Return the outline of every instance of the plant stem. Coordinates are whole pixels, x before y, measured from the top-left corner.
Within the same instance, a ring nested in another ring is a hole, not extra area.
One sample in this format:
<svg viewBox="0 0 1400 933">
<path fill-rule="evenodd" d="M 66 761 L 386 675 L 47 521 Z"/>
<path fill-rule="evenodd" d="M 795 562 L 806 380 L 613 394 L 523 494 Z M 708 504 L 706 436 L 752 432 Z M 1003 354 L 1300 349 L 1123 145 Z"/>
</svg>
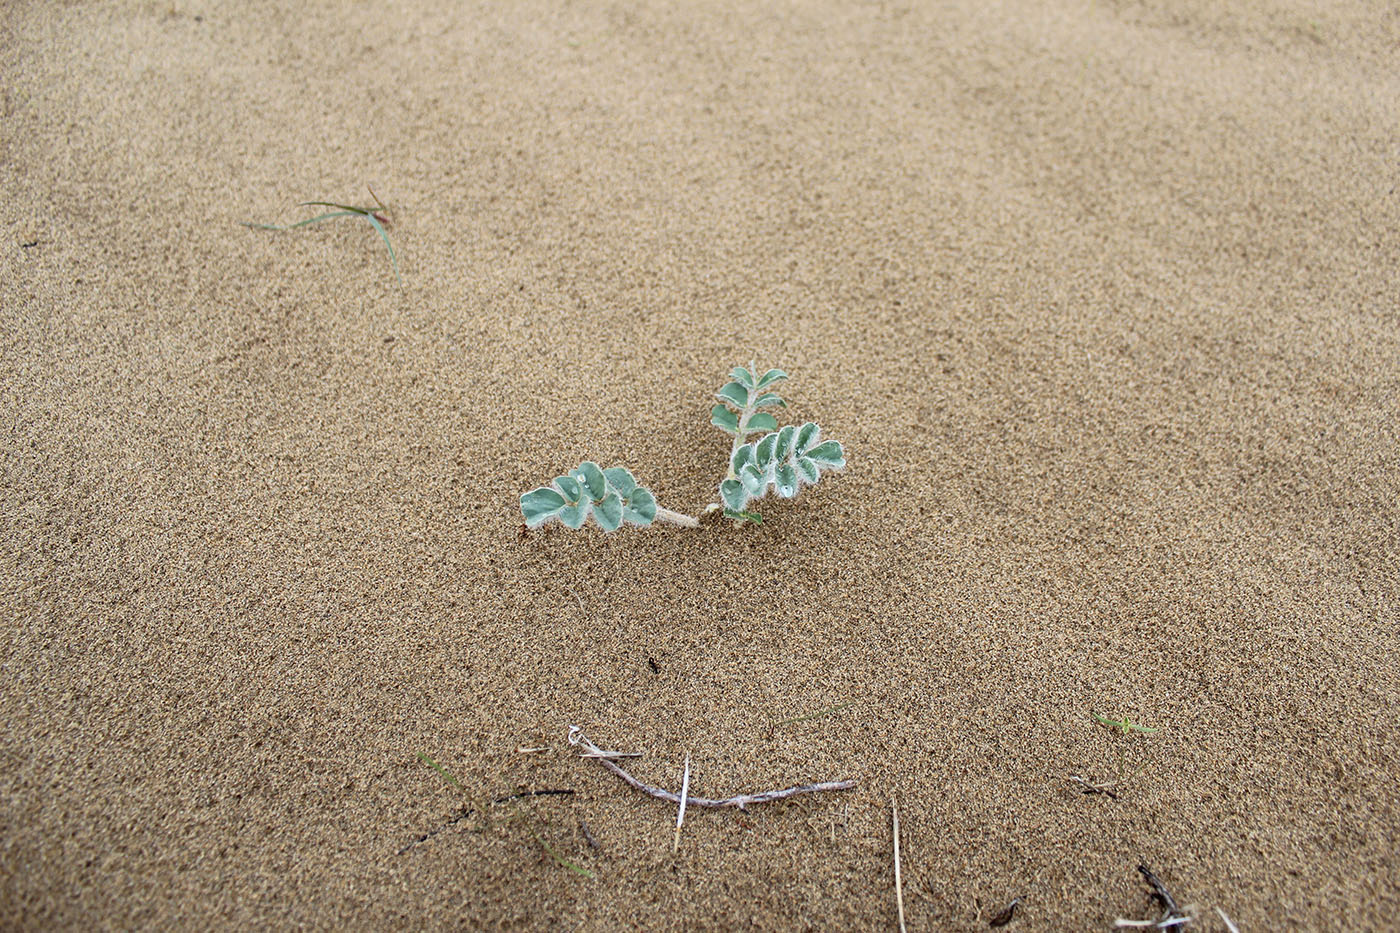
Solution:
<svg viewBox="0 0 1400 933">
<path fill-rule="evenodd" d="M 655 520 L 664 521 L 668 522 L 689 528 L 696 528 L 700 527 L 700 523 L 697 519 L 684 514 L 672 511 L 658 506 L 656 510 Z"/>
</svg>

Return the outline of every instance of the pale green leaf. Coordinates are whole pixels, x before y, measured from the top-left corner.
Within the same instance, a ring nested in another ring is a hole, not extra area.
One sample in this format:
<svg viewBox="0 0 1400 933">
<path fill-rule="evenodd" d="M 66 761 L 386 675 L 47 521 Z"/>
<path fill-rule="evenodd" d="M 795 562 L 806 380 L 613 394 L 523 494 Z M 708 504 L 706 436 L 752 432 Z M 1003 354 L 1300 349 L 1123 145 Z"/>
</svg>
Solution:
<svg viewBox="0 0 1400 933">
<path fill-rule="evenodd" d="M 750 415 L 745 425 L 745 434 L 751 433 L 773 431 L 777 429 L 779 423 L 771 414 L 761 412 Z"/>
<path fill-rule="evenodd" d="M 732 434 L 737 434 L 739 429 L 739 416 L 722 404 L 717 404 L 711 411 L 711 423 L 725 432 Z"/>
<path fill-rule="evenodd" d="M 822 467 L 834 468 L 838 469 L 845 466 L 843 450 L 839 442 L 828 440 L 807 451 L 805 455 Z"/>
<path fill-rule="evenodd" d="M 617 492 L 609 490 L 602 500 L 594 505 L 592 513 L 596 522 L 606 533 L 617 529 L 622 523 L 624 516 L 624 507 L 622 501 Z"/>
<path fill-rule="evenodd" d="M 607 493 L 607 482 L 602 470 L 593 461 L 586 461 L 573 471 L 573 475 L 581 481 L 591 499 L 595 502 L 602 500 Z"/>
<path fill-rule="evenodd" d="M 755 386 L 754 376 L 746 367 L 735 367 L 731 373 L 731 377 L 734 381 L 738 382 L 747 389 L 753 389 Z"/>
<path fill-rule="evenodd" d="M 736 475 L 742 470 L 744 466 L 752 461 L 754 457 L 754 449 L 752 444 L 744 444 L 737 448 L 734 453 L 731 462 L 731 469 Z"/>
<path fill-rule="evenodd" d="M 764 393 L 756 398 L 752 403 L 751 407 L 756 409 L 771 406 L 787 407 L 785 401 L 775 393 Z"/>
<path fill-rule="evenodd" d="M 768 481 L 768 477 L 753 462 L 745 465 L 743 469 L 739 471 L 738 476 L 746 491 L 751 497 L 760 497 L 764 494 Z"/>
<path fill-rule="evenodd" d="M 643 526 L 651 524 L 655 519 L 657 508 L 655 498 L 649 490 L 643 487 L 638 487 L 628 496 L 624 509 L 624 516 L 627 521 Z"/>
<path fill-rule="evenodd" d="M 777 434 L 767 434 L 755 444 L 755 459 L 759 466 L 765 468 L 774 460 L 777 438 Z"/>
<path fill-rule="evenodd" d="M 633 475 L 628 469 L 619 466 L 615 466 L 602 471 L 608 483 L 624 498 L 631 495 L 637 484 Z"/>
<path fill-rule="evenodd" d="M 777 442 L 775 452 L 775 459 L 779 461 L 787 460 L 792 449 L 793 438 L 796 429 L 790 425 L 782 428 L 778 433 Z"/>
<path fill-rule="evenodd" d="M 580 483 L 573 476 L 559 476 L 554 481 L 559 490 L 563 493 L 566 500 L 570 503 L 577 503 L 583 496 L 583 491 Z"/>
<path fill-rule="evenodd" d="M 564 507 L 559 514 L 560 520 L 568 527 L 572 529 L 578 529 L 584 524 L 591 509 L 591 502 L 585 498 L 581 501 Z"/>
<path fill-rule="evenodd" d="M 798 480 L 796 472 L 791 464 L 783 463 L 777 467 L 774 474 L 775 482 L 775 487 L 779 495 L 784 498 L 793 498 L 798 492 Z"/>
<path fill-rule="evenodd" d="M 802 481 L 808 484 L 814 484 L 818 482 L 819 476 L 819 469 L 818 465 L 807 457 L 797 457 L 794 463 L 799 476 Z"/>
<path fill-rule="evenodd" d="M 741 410 L 747 406 L 749 394 L 747 389 L 738 382 L 729 382 L 716 395 L 721 399 L 729 402 Z"/>
<path fill-rule="evenodd" d="M 722 500 L 725 506 L 733 511 L 742 512 L 749 498 L 744 487 L 738 480 L 725 480 L 720 485 L 720 492 Z"/>
<path fill-rule="evenodd" d="M 535 527 L 555 516 L 566 504 L 564 498 L 556 491 L 547 487 L 542 487 L 521 495 L 521 506 L 526 525 L 530 527 Z"/>
<path fill-rule="evenodd" d="M 820 428 L 816 423 L 808 422 L 798 430 L 795 440 L 795 449 L 798 454 L 805 454 L 809 447 L 815 445 L 820 435 Z"/>
<path fill-rule="evenodd" d="M 781 370 L 773 369 L 768 371 L 756 381 L 755 388 L 760 391 L 765 389 L 779 381 L 787 378 L 787 374 Z"/>
</svg>

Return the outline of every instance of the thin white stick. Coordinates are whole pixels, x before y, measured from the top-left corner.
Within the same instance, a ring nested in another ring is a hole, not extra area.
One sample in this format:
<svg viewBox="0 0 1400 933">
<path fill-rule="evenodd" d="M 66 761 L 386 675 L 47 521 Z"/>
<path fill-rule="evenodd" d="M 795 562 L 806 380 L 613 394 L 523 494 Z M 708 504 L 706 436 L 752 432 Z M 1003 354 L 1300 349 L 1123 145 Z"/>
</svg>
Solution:
<svg viewBox="0 0 1400 933">
<path fill-rule="evenodd" d="M 1217 906 L 1214 908 L 1226 925 L 1230 933 L 1240 933 L 1237 927 L 1223 910 Z"/>
<path fill-rule="evenodd" d="M 723 799 L 712 799 L 686 795 L 688 805 L 709 808 L 722 808 L 731 807 L 746 811 L 750 805 L 784 799 L 801 794 L 828 791 L 852 789 L 856 784 L 854 780 L 811 784 L 755 794 L 745 794 Z M 574 725 L 569 728 L 568 740 L 570 744 L 580 746 L 584 749 L 580 756 L 595 758 L 602 765 L 636 789 L 650 796 L 673 803 L 680 804 L 681 797 L 667 790 L 643 783 L 615 764 L 596 746 L 584 736 L 580 727 Z"/>
<path fill-rule="evenodd" d="M 893 825 L 894 856 L 895 881 L 897 902 L 898 922 L 900 933 L 906 933 L 902 892 L 901 866 L 900 866 L 899 823 L 897 805 L 893 796 L 891 800 Z"/>
<path fill-rule="evenodd" d="M 685 761 L 681 794 L 673 845 L 673 855 L 678 851 L 679 840 L 685 813 L 690 772 L 690 757 L 687 753 Z"/>
<path fill-rule="evenodd" d="M 1188 915 L 1182 915 L 1157 921 L 1147 920 L 1134 920 L 1119 918 L 1115 919 L 1115 926 L 1121 928 L 1146 928 L 1167 929 L 1193 922 L 1193 918 Z"/>
</svg>

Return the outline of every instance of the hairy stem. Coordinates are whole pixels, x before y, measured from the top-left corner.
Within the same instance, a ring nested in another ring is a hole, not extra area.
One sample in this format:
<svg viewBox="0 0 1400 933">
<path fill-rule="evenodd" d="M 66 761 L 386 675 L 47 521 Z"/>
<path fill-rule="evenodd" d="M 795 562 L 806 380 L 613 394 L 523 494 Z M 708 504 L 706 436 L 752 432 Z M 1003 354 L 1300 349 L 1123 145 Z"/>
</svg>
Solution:
<svg viewBox="0 0 1400 933">
<path fill-rule="evenodd" d="M 697 519 L 684 514 L 672 511 L 658 506 L 656 510 L 655 520 L 668 522 L 689 528 L 697 528 L 701 525 Z"/>
</svg>

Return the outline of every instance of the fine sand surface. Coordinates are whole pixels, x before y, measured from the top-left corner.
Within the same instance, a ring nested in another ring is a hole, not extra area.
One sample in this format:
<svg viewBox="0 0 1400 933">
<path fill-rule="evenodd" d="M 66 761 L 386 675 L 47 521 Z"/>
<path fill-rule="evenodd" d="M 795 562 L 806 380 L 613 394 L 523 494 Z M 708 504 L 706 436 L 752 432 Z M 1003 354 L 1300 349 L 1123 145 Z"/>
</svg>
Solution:
<svg viewBox="0 0 1400 933">
<path fill-rule="evenodd" d="M 890 930 L 897 924 L 890 800 L 900 808 L 904 916 L 910 930 L 976 930 L 1018 896 L 1011 931 L 1109 929 L 1115 919 L 1160 916 L 1136 867 L 1144 861 L 1206 930 L 1308 930 L 1393 930 L 1400 914 L 1400 446 L 1400 15 L 1393 4 L 1276 0 L 841 2 L 837 0 L 321 4 L 14 1 L 0 11 L 0 280 L 3 491 L 0 501 L 0 928 Z M 786 420 L 818 419 L 850 464 L 792 502 L 765 502 L 763 527 L 520 533 L 519 494 L 586 459 L 629 465 L 667 507 L 693 513 L 714 499 L 729 442 L 707 419 L 725 373 L 748 360 L 788 370 Z M 691 793 L 709 798 L 847 778 L 858 786 L 737 811 L 690 808 L 674 855 L 675 806 L 641 795 L 566 743 L 571 723 L 603 747 L 646 753 L 624 763 L 640 779 L 678 791 L 688 753 Z M 373 229 L 355 218 L 278 233 L 239 225 L 299 221 L 305 199 L 368 203 L 367 184 L 388 205 L 402 285 Z M 1159 729 L 1124 737 L 1091 721 L 1090 710 Z M 1126 778 L 1109 797 L 1066 779 L 1113 780 L 1121 752 Z"/>
</svg>

